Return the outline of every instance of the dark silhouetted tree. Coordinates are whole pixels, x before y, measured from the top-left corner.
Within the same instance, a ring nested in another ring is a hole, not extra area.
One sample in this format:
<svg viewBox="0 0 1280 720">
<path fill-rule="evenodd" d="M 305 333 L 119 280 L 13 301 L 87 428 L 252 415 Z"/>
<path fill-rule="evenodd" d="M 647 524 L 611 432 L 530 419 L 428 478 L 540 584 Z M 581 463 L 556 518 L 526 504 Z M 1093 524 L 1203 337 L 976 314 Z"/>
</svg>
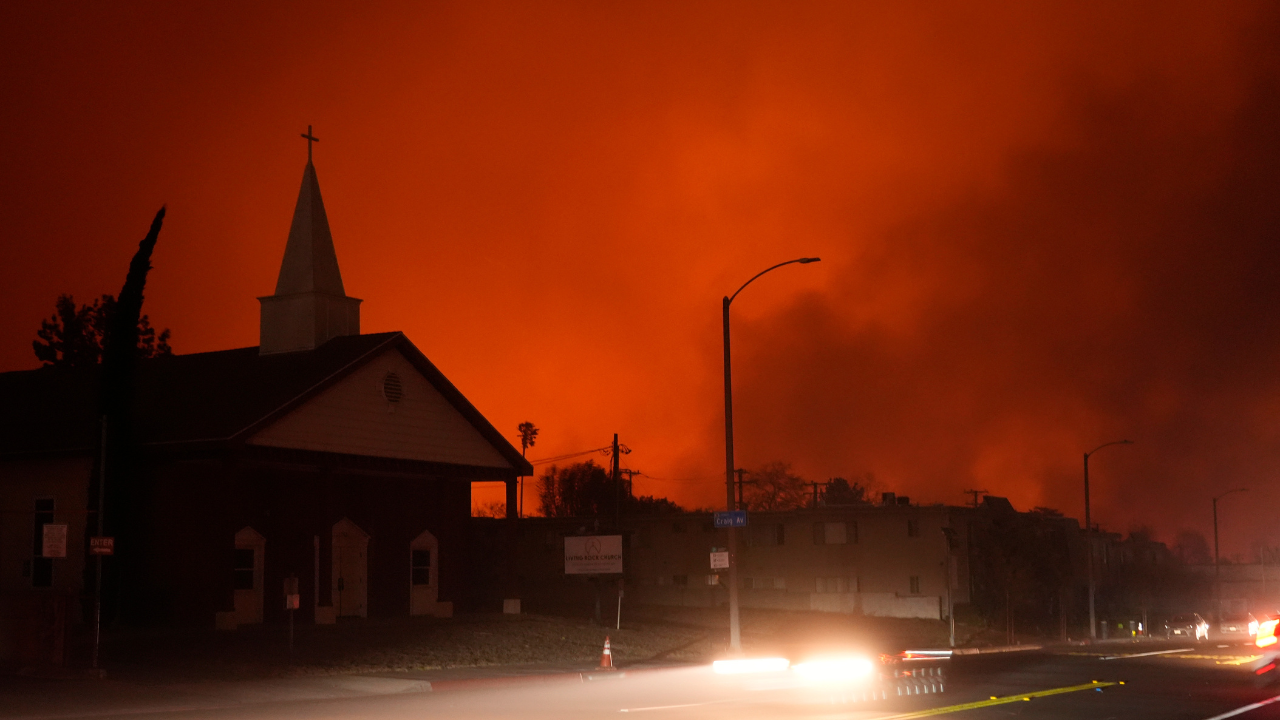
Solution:
<svg viewBox="0 0 1280 720">
<path fill-rule="evenodd" d="M 842 477 L 836 477 L 829 480 L 822 494 L 822 504 L 829 506 L 862 505 L 870 503 L 870 492 L 869 487 L 870 483 L 863 480 L 856 480 L 852 482 Z M 867 479 L 872 478 L 869 473 Z"/>
<path fill-rule="evenodd" d="M 1212 555 L 1208 542 L 1201 533 L 1191 530 L 1181 530 L 1175 537 L 1173 549 L 1174 554 L 1183 564 L 1212 564 Z"/>
<path fill-rule="evenodd" d="M 752 480 L 745 490 L 743 499 L 748 509 L 765 511 L 778 510 L 792 510 L 806 507 L 810 504 L 811 494 L 803 478 L 791 472 L 790 463 L 776 461 L 766 464 L 751 474 Z"/>
<path fill-rule="evenodd" d="M 527 421 L 519 424 L 518 431 L 520 433 L 522 446 L 522 454 L 526 453 L 527 449 L 536 445 L 536 440 L 539 430 L 532 422 Z"/>
<path fill-rule="evenodd" d="M 72 295 L 59 295 L 55 303 L 55 312 L 50 319 L 42 321 L 37 340 L 33 341 L 34 354 L 45 366 L 80 367 L 95 365 L 102 361 L 107 330 L 117 305 L 114 295 L 106 294 L 89 305 L 77 306 Z M 170 330 L 166 329 L 157 334 L 145 314 L 138 319 L 136 345 L 139 357 L 144 358 L 171 355 Z"/>
<path fill-rule="evenodd" d="M 548 517 L 612 517 L 615 505 L 616 488 L 605 469 L 588 460 L 561 468 L 554 465 L 546 469 L 538 481 L 538 495 L 541 514 Z M 618 501 L 622 514 L 638 515 L 661 514 L 684 511 L 678 505 L 667 499 L 648 496 L 634 497 L 628 489 Z"/>
</svg>

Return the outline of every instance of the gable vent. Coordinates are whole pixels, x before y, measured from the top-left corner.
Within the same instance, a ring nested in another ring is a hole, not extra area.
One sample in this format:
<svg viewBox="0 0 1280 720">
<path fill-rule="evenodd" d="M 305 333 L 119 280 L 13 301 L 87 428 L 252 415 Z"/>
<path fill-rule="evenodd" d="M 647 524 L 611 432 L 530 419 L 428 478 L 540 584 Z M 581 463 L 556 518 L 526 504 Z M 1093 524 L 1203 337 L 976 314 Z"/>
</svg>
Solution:
<svg viewBox="0 0 1280 720">
<path fill-rule="evenodd" d="M 383 379 L 382 386 L 382 392 L 387 401 L 394 403 L 399 402 L 404 396 L 404 391 L 400 376 L 394 372 L 387 372 Z"/>
</svg>

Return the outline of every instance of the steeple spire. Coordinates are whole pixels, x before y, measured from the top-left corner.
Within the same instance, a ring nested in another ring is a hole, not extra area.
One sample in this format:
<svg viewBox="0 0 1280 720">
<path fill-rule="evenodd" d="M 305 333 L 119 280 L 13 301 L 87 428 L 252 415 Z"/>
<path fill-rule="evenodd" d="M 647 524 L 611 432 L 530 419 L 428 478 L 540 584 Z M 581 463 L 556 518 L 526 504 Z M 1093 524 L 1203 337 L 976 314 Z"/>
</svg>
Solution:
<svg viewBox="0 0 1280 720">
<path fill-rule="evenodd" d="M 308 132 L 303 137 L 308 140 L 308 156 L 274 295 L 261 298 L 260 352 L 264 354 L 313 349 L 333 337 L 359 334 L 359 300 L 346 296 L 312 157 L 311 146 L 317 139 L 308 125 Z"/>
</svg>

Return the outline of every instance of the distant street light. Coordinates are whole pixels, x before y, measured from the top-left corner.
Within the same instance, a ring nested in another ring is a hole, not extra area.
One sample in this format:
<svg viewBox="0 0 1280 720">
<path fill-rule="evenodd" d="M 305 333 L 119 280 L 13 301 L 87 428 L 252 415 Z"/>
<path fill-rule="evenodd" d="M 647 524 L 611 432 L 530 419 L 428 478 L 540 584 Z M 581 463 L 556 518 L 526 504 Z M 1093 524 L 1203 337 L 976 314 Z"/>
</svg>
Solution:
<svg viewBox="0 0 1280 720">
<path fill-rule="evenodd" d="M 1215 596 L 1214 619 L 1216 623 L 1221 621 L 1221 598 L 1219 572 L 1219 538 L 1217 508 L 1218 500 L 1232 493 L 1247 491 L 1247 488 L 1235 488 L 1212 498 L 1214 537 L 1214 592 Z"/>
<path fill-rule="evenodd" d="M 734 495 L 734 461 L 730 337 L 730 305 L 737 295 L 757 278 L 780 267 L 794 263 L 807 264 L 820 261 L 817 257 L 806 257 L 780 263 L 758 273 L 745 283 L 731 296 L 724 297 L 722 307 L 723 319 L 726 452 L 726 473 L 727 511 L 737 510 Z M 730 652 L 741 652 L 741 647 L 737 569 L 737 529 L 731 525 L 728 529 L 730 636 Z"/>
<path fill-rule="evenodd" d="M 1091 455 L 1108 446 L 1123 444 L 1132 444 L 1131 440 L 1119 440 L 1102 444 L 1091 451 L 1084 453 L 1084 489 L 1085 511 L 1085 535 L 1087 543 L 1088 571 L 1088 597 L 1090 628 L 1090 639 L 1097 639 L 1097 627 L 1095 609 L 1095 597 L 1096 591 L 1094 553 L 1090 506 L 1089 471 L 1089 459 Z"/>
</svg>

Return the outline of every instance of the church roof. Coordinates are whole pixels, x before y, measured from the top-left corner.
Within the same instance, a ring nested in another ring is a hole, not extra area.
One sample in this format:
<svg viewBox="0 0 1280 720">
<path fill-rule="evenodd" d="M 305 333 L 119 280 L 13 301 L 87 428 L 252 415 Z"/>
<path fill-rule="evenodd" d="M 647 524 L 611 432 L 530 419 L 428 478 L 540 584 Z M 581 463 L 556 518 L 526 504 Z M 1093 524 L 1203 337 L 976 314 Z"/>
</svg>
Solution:
<svg viewBox="0 0 1280 720">
<path fill-rule="evenodd" d="M 256 347 L 147 359 L 139 362 L 134 403 L 134 429 L 143 446 L 172 448 L 212 446 L 240 441 L 292 410 L 387 349 L 397 347 L 443 397 L 489 441 L 519 474 L 532 474 L 532 469 L 521 455 L 401 332 L 335 337 L 312 351 L 261 355 Z M 93 452 L 98 441 L 98 368 L 44 368 L 0 374 L 0 458 Z"/>
</svg>

